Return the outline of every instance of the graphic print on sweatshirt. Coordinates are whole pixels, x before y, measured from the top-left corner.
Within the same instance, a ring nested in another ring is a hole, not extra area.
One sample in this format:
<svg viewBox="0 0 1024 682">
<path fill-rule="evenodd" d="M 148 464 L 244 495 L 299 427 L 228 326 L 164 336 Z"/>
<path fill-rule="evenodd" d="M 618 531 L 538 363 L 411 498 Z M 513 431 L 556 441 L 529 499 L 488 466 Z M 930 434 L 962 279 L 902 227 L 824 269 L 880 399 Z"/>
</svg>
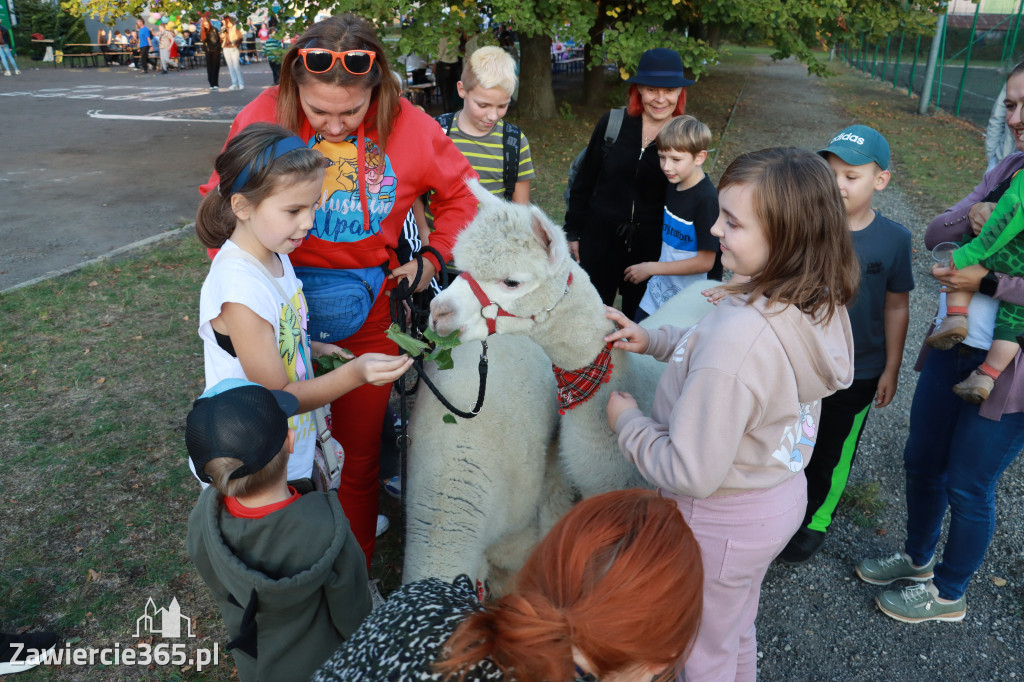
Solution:
<svg viewBox="0 0 1024 682">
<path fill-rule="evenodd" d="M 809 404 L 799 403 L 799 416 L 795 425 L 789 426 L 784 430 L 780 447 L 771 455 L 785 464 L 789 470 L 795 473 L 802 469 L 814 448 L 817 430 L 817 426 L 812 415 L 812 410 L 821 401 L 816 401 Z"/>
<path fill-rule="evenodd" d="M 323 153 L 330 163 L 326 171 L 320 203 L 315 215 L 315 223 L 310 235 L 332 243 L 357 242 L 380 233 L 381 223 L 394 206 L 397 186 L 397 179 L 389 159 L 371 139 L 365 138 L 365 168 L 359 172 L 356 136 L 349 136 L 344 142 L 328 142 L 319 133 L 311 139 L 310 147 Z M 364 177 L 367 187 L 366 197 L 369 216 L 369 230 L 365 229 L 359 188 L 360 176 Z"/>
<path fill-rule="evenodd" d="M 688 340 L 692 334 L 696 329 L 698 325 L 694 323 L 683 335 L 680 340 L 676 345 L 672 358 L 672 362 L 679 364 L 683 362 L 686 352 L 686 348 Z"/>
</svg>

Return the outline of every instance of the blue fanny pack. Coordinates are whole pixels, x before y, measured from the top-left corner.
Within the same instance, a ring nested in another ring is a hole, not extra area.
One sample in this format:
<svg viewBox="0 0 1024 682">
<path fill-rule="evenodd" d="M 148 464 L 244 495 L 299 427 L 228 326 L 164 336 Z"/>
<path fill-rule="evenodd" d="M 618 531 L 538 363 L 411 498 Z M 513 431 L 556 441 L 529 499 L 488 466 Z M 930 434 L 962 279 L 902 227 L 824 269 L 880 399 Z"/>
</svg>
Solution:
<svg viewBox="0 0 1024 682">
<path fill-rule="evenodd" d="M 387 273 L 386 264 L 374 267 L 357 269 L 335 269 L 296 267 L 295 271 L 301 282 L 309 310 L 308 334 L 311 341 L 336 342 L 351 336 L 363 326 L 377 297 L 382 290 Z"/>
</svg>

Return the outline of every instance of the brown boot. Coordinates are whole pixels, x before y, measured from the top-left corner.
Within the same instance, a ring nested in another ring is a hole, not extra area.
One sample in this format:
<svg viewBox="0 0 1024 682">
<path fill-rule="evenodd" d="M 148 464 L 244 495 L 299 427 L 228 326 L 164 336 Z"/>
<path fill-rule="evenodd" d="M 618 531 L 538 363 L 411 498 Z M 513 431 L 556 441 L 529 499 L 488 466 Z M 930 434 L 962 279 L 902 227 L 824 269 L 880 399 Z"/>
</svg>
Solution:
<svg viewBox="0 0 1024 682">
<path fill-rule="evenodd" d="M 973 372 L 964 380 L 954 386 L 953 390 L 956 394 L 967 402 L 974 404 L 980 404 L 989 397 L 990 393 L 994 386 L 994 379 L 978 369 Z"/>
<path fill-rule="evenodd" d="M 968 332 L 967 315 L 948 315 L 939 326 L 934 329 L 931 335 L 926 338 L 925 343 L 930 347 L 940 350 L 948 350 L 960 343 L 966 338 Z"/>
</svg>

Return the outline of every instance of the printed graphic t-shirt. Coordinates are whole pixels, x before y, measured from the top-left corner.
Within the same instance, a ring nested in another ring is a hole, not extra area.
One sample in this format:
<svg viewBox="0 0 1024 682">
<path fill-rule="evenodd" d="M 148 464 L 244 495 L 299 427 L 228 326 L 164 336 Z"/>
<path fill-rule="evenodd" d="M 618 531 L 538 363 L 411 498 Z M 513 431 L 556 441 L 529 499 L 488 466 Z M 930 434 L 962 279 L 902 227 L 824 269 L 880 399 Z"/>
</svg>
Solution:
<svg viewBox="0 0 1024 682">
<path fill-rule="evenodd" d="M 719 240 L 710 233 L 719 213 L 717 190 L 707 175 L 690 189 L 678 191 L 675 185 L 669 184 L 666 194 L 662 235 L 662 246 L 659 262 L 676 262 L 696 257 L 698 250 L 719 252 Z M 640 308 L 649 314 L 653 313 L 669 299 L 694 281 L 721 278 L 720 256 L 716 256 L 716 261 L 710 272 L 690 275 L 654 275 L 648 281 L 645 294 L 640 303 Z"/>
<path fill-rule="evenodd" d="M 307 308 L 300 283 L 287 256 L 279 255 L 285 275 L 277 280 L 282 289 L 290 298 L 290 303 L 282 298 L 272 283 L 249 262 L 224 255 L 241 249 L 229 239 L 214 259 L 201 291 L 200 304 L 199 334 L 204 343 L 205 377 L 207 388 L 227 378 L 246 379 L 241 363 L 218 345 L 210 321 L 219 316 L 225 303 L 237 303 L 245 306 L 272 325 L 277 332 L 279 349 L 288 379 L 294 381 L 306 380 L 306 359 L 310 351 L 305 337 Z M 310 412 L 293 415 L 288 424 L 296 433 L 295 448 L 288 465 L 288 480 L 310 477 L 312 471 L 315 440 L 315 426 Z M 300 319 L 295 318 L 292 307 L 300 313 Z"/>
</svg>

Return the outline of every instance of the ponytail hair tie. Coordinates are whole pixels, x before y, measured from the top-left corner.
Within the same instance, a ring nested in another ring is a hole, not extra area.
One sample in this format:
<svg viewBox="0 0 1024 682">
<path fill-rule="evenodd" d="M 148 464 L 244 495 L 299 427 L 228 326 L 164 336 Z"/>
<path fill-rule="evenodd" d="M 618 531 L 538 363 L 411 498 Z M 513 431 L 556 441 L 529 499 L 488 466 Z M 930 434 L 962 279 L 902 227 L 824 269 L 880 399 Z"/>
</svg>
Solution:
<svg viewBox="0 0 1024 682">
<path fill-rule="evenodd" d="M 257 173 L 282 156 L 294 150 L 308 147 L 307 143 L 297 136 L 290 136 L 279 140 L 269 147 L 256 159 L 242 170 L 236 178 L 228 195 L 229 196 L 242 190 L 249 181 L 254 173 Z"/>
</svg>

